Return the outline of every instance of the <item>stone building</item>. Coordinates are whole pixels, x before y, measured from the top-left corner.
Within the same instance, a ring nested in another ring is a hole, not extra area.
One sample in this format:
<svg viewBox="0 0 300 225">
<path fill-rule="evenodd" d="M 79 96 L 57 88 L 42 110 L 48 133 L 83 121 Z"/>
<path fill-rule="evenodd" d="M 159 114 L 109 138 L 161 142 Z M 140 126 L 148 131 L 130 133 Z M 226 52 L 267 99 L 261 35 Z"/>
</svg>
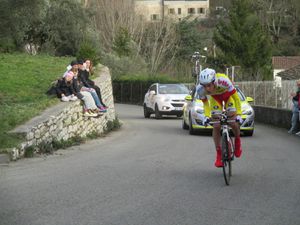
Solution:
<svg viewBox="0 0 300 225">
<path fill-rule="evenodd" d="M 147 21 L 158 21 L 166 17 L 179 21 L 186 17 L 190 17 L 191 19 L 198 18 L 207 18 L 209 11 L 209 0 L 135 0 L 135 9 L 137 14 L 144 16 Z"/>
</svg>

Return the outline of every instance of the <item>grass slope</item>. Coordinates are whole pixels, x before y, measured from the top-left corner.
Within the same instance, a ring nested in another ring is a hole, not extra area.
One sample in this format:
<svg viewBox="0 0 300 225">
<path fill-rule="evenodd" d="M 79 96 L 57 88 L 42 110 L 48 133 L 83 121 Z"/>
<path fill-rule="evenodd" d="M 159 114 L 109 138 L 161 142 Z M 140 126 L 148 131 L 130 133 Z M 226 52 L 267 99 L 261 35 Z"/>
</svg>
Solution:
<svg viewBox="0 0 300 225">
<path fill-rule="evenodd" d="M 0 125 L 0 150 L 6 148 L 12 147 L 21 141 L 21 137 L 7 133 L 9 131 L 33 117 L 50 105 L 56 103 L 59 99 L 48 97 L 45 93 L 49 88 L 51 83 L 65 72 L 67 66 L 71 59 L 67 57 L 53 57 L 44 55 L 32 56 L 24 54 L 0 54 Z"/>
</svg>

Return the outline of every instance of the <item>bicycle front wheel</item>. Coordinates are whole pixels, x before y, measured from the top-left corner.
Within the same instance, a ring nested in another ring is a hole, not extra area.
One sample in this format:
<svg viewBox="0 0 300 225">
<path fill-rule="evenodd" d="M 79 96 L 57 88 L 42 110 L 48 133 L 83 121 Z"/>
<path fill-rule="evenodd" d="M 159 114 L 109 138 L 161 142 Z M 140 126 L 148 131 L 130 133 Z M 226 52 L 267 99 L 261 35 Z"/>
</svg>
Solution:
<svg viewBox="0 0 300 225">
<path fill-rule="evenodd" d="M 230 136 L 229 138 L 229 134 L 224 132 L 223 134 L 222 132 L 222 155 L 223 169 L 223 173 L 226 186 L 230 184 L 230 178 L 232 174 L 231 160 L 232 154 L 232 142 Z"/>
</svg>

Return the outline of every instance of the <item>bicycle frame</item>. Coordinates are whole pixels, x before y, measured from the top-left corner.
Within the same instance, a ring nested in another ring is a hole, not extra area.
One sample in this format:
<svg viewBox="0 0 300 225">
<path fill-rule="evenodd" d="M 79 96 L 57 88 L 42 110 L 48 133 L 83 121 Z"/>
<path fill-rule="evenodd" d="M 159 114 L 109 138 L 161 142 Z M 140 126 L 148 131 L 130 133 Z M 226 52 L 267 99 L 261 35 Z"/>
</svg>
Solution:
<svg viewBox="0 0 300 225">
<path fill-rule="evenodd" d="M 221 124 L 222 136 L 222 155 L 223 169 L 223 173 L 226 185 L 229 185 L 230 181 L 230 177 L 232 176 L 232 171 L 231 162 L 234 158 L 234 146 L 231 138 L 229 132 L 229 123 L 234 122 L 236 122 L 236 120 L 228 120 L 228 118 L 225 110 L 221 115 L 220 121 L 214 121 L 210 123 L 213 124 Z"/>
</svg>

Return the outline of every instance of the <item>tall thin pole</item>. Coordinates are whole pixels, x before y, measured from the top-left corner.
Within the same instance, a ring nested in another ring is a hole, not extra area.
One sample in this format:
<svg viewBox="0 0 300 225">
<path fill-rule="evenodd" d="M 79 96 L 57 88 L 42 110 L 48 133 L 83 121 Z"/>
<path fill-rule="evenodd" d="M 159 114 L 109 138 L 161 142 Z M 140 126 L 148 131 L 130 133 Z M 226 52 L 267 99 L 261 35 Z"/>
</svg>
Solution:
<svg viewBox="0 0 300 225">
<path fill-rule="evenodd" d="M 162 20 L 164 20 L 164 0 L 161 0 L 162 8 Z"/>
</svg>

